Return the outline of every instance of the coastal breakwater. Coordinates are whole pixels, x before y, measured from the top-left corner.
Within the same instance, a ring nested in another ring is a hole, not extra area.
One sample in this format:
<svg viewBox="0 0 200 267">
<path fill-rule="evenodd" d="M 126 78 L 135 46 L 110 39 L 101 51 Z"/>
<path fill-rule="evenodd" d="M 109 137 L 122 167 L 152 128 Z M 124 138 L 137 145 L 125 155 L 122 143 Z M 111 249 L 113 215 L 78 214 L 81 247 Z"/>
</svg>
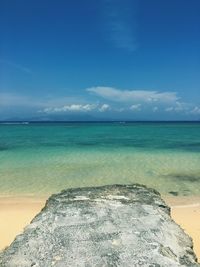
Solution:
<svg viewBox="0 0 200 267">
<path fill-rule="evenodd" d="M 196 261 L 196 257 L 192 248 L 193 246 L 191 238 L 170 218 L 170 209 L 161 198 L 158 192 L 141 185 L 134 184 L 132 185 L 113 185 L 98 187 L 94 187 L 71 189 L 65 190 L 58 194 L 51 196 L 47 201 L 45 206 L 42 210 L 25 229 L 23 233 L 17 236 L 13 243 L 0 254 L 0 267 L 6 267 L 81 267 L 124 266 L 128 267 L 139 266 L 163 267 L 174 266 L 199 266 Z"/>
</svg>

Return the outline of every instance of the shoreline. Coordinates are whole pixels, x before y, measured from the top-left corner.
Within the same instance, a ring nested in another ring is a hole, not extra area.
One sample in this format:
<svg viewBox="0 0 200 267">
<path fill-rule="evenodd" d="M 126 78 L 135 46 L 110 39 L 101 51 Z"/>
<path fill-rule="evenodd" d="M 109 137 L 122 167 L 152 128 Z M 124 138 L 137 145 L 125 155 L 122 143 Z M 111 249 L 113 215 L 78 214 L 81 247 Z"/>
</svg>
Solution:
<svg viewBox="0 0 200 267">
<path fill-rule="evenodd" d="M 39 213 L 44 206 L 48 197 L 37 198 L 29 196 L 30 197 L 6 197 L 2 196 L 0 199 L 0 237 L 1 235 L 0 244 L 0 251 L 11 244 L 15 237 L 22 232 L 25 226 L 29 224 L 34 217 Z M 167 204 L 171 209 L 171 216 L 174 221 L 181 226 L 182 229 L 193 239 L 194 249 L 197 256 L 199 263 L 200 261 L 200 196 L 182 197 L 184 196 L 161 196 Z"/>
</svg>

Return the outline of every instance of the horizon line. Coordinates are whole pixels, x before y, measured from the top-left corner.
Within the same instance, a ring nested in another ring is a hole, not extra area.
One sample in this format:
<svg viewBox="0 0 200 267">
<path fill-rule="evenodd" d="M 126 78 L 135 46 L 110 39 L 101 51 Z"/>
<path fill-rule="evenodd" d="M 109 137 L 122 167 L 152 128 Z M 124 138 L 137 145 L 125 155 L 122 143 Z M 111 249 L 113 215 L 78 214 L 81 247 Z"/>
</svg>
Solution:
<svg viewBox="0 0 200 267">
<path fill-rule="evenodd" d="M 171 123 L 191 123 L 200 123 L 200 119 L 198 120 L 80 120 L 82 121 L 76 120 L 51 120 L 42 121 L 44 120 L 0 120 L 0 124 L 7 123 L 46 123 L 111 123 L 115 122 L 122 123 L 143 123 L 147 122 L 152 123 L 162 122 Z"/>
</svg>

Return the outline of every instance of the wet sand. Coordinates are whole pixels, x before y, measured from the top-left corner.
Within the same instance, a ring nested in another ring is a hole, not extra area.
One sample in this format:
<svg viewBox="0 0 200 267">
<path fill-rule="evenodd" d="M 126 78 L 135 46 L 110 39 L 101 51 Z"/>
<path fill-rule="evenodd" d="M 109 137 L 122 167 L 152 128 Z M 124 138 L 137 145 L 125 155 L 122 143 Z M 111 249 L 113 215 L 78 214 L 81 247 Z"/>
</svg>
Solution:
<svg viewBox="0 0 200 267">
<path fill-rule="evenodd" d="M 30 197 L 24 198 L 18 198 L 2 197 L 0 200 L 0 250 L 10 245 L 16 235 L 22 232 L 24 227 L 29 224 L 36 214 L 45 206 L 46 198 L 36 199 Z M 194 250 L 200 262 L 200 197 L 163 197 L 168 205 L 171 207 L 171 215 L 175 222 L 179 224 L 185 231 L 187 233 L 192 237 L 194 245 Z"/>
</svg>

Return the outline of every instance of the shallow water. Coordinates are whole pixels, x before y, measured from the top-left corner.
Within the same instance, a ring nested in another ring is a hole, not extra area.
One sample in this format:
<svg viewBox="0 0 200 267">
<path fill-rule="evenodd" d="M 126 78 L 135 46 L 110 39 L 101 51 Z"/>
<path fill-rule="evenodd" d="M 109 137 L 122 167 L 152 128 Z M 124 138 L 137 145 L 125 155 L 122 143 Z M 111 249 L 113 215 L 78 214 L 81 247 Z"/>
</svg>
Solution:
<svg viewBox="0 0 200 267">
<path fill-rule="evenodd" d="M 187 195 L 200 195 L 200 123 L 44 123 L 31 123 L 29 124 L 14 124 L 10 125 L 0 124 L 0 195 L 23 195 L 44 196 L 61 190 L 65 188 L 116 183 L 141 183 L 157 189 L 164 194 Z"/>
</svg>

